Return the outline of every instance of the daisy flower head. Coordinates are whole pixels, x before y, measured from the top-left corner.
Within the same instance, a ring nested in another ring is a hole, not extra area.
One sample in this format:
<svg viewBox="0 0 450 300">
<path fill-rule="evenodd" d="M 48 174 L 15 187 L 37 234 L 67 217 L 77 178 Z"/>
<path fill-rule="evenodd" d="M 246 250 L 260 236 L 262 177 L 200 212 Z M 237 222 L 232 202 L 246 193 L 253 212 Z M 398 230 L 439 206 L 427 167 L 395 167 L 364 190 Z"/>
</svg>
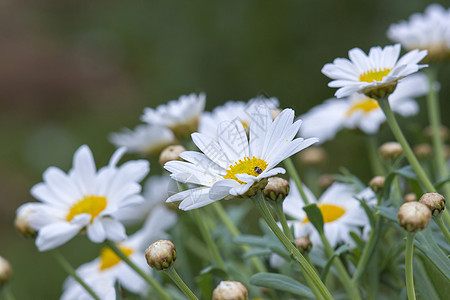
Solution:
<svg viewBox="0 0 450 300">
<path fill-rule="evenodd" d="M 204 109 L 205 105 L 206 97 L 204 93 L 197 94 L 193 93 L 192 94 L 180 96 L 178 100 L 172 100 L 165 104 L 160 105 L 155 109 L 149 108 L 145 108 L 141 120 L 149 124 L 163 126 L 169 128 L 174 132 L 176 136 L 185 137 L 193 132 L 197 131 L 198 127 L 199 118 Z"/>
<path fill-rule="evenodd" d="M 290 109 L 285 109 L 273 120 L 271 112 L 267 107 L 262 106 L 257 108 L 252 117 L 248 136 L 241 121 L 236 120 L 219 123 L 216 140 L 202 133 L 192 133 L 192 140 L 202 152 L 186 151 L 179 155 L 186 161 L 169 161 L 164 166 L 171 174 L 172 179 L 183 183 L 196 184 L 197 187 L 183 191 L 169 197 L 168 202 L 182 201 L 178 207 L 183 210 L 188 210 L 204 206 L 218 200 L 240 196 L 245 197 L 253 196 L 267 184 L 267 178 L 286 171 L 282 168 L 276 166 L 288 157 L 317 142 L 317 138 L 304 139 L 295 137 L 301 125 L 301 120 L 294 122 L 294 111 Z"/>
<path fill-rule="evenodd" d="M 159 156 L 160 152 L 168 146 L 176 143 L 175 137 L 172 131 L 165 127 L 156 125 L 145 124 L 139 125 L 133 130 L 125 128 L 120 132 L 110 134 L 109 139 L 116 147 L 125 147 L 129 153 L 138 153 L 146 155 Z"/>
<path fill-rule="evenodd" d="M 400 43 L 392 46 L 380 47 L 372 47 L 367 56 L 360 48 L 353 48 L 348 52 L 350 60 L 345 58 L 336 58 L 333 63 L 326 64 L 322 69 L 322 73 L 334 80 L 327 84 L 331 87 L 339 88 L 334 95 L 338 98 L 349 96 L 356 92 L 365 94 L 371 98 L 378 99 L 386 97 L 394 91 L 397 85 L 398 81 L 426 66 L 417 64 L 427 55 L 427 50 L 420 51 L 416 49 L 409 52 L 399 59 L 400 51 Z"/>
<path fill-rule="evenodd" d="M 212 112 L 205 112 L 201 115 L 199 123 L 199 128 L 198 132 L 207 135 L 212 138 L 217 138 L 217 128 L 221 122 L 226 121 L 239 120 L 243 125 L 247 132 L 251 121 L 253 113 L 255 112 L 257 107 L 261 106 L 265 106 L 271 110 L 277 110 L 279 106 L 279 102 L 277 98 L 273 97 L 269 98 L 259 97 L 250 99 L 248 102 L 240 101 L 227 101 L 224 105 L 216 107 Z"/>
<path fill-rule="evenodd" d="M 377 101 L 362 94 L 354 93 L 351 96 L 339 99 L 335 98 L 328 99 L 323 103 L 313 108 L 308 112 L 300 117 L 303 121 L 305 126 L 303 126 L 300 132 L 302 136 L 309 137 L 314 136 L 319 138 L 321 143 L 334 138 L 338 131 L 344 128 L 351 129 L 359 129 L 363 132 L 370 135 L 378 132 L 380 125 L 387 120 Z M 429 85 L 426 76 L 420 72 L 407 77 L 403 80 L 399 82 L 397 88 L 388 98 L 391 107 L 393 111 L 405 117 L 416 115 L 419 110 L 419 106 L 413 98 L 422 96 L 427 93 Z"/>
<path fill-rule="evenodd" d="M 440 4 L 432 4 L 428 6 L 423 14 L 416 13 L 411 16 L 408 21 L 402 21 L 396 24 L 392 24 L 389 28 L 387 34 L 390 39 L 396 42 L 401 43 L 404 48 L 408 50 L 417 49 L 424 49 L 428 50 L 428 54 L 427 59 L 430 61 L 441 61 L 450 58 L 450 9 L 444 9 Z"/>
<path fill-rule="evenodd" d="M 340 243 L 346 243 L 354 246 L 354 242 L 350 235 L 352 231 L 360 235 L 362 234 L 361 229 L 370 226 L 366 213 L 356 198 L 371 201 L 375 196 L 370 189 L 366 189 L 359 193 L 356 192 L 353 185 L 335 182 L 322 195 L 318 201 L 311 192 L 305 188 L 306 195 L 310 203 L 316 203 L 322 214 L 324 222 L 324 232 L 331 246 L 335 247 Z M 297 220 L 288 222 L 294 226 L 294 233 L 296 237 L 309 236 L 314 247 L 322 244 L 320 237 L 317 231 L 309 221 L 306 214 L 302 209 L 305 204 L 294 182 L 291 180 L 290 184 L 291 188 L 290 193 L 286 198 L 283 204 L 283 209 L 286 214 Z"/>
<path fill-rule="evenodd" d="M 33 204 L 33 212 L 28 218 L 29 226 L 38 231 L 36 245 L 40 251 L 46 251 L 57 247 L 65 243 L 81 232 L 85 230 L 89 239 L 97 244 L 107 239 L 114 241 L 126 239 L 125 228 L 114 216 L 117 211 L 128 206 L 138 204 L 144 200 L 140 194 L 141 188 L 139 182 L 149 173 L 149 163 L 143 160 L 129 161 L 118 167 L 117 163 L 125 152 L 125 148 L 119 148 L 113 155 L 108 166 L 104 167 L 97 171 L 92 153 L 88 146 L 83 145 L 75 152 L 73 160 L 73 168 L 66 174 L 60 168 L 50 167 L 43 173 L 44 182 L 39 183 L 32 187 L 31 195 L 41 202 Z"/>
</svg>

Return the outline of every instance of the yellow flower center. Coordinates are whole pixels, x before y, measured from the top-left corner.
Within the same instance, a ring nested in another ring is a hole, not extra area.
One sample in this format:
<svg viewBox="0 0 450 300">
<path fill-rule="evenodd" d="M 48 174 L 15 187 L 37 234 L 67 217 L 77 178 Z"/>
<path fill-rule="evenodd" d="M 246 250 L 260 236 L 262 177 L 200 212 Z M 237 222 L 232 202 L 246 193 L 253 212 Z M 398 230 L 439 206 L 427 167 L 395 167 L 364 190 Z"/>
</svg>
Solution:
<svg viewBox="0 0 450 300">
<path fill-rule="evenodd" d="M 362 111 L 365 115 L 372 111 L 379 108 L 379 105 L 377 101 L 373 99 L 369 98 L 365 98 L 364 100 L 358 101 L 353 104 L 346 113 L 347 118 L 354 114 L 354 113 L 358 111 Z"/>
<path fill-rule="evenodd" d="M 382 81 L 382 79 L 392 70 L 388 68 L 387 69 L 379 70 L 374 70 L 368 71 L 360 75 L 360 76 L 359 80 L 362 82 L 370 82 L 370 83 L 374 81 Z"/>
<path fill-rule="evenodd" d="M 101 262 L 100 266 L 100 270 L 103 271 L 104 270 L 112 267 L 119 263 L 121 260 L 110 248 L 106 247 L 103 247 L 100 253 L 100 262 Z M 129 256 L 134 252 L 133 249 L 120 246 L 119 245 L 120 250 L 128 257 Z"/>
<path fill-rule="evenodd" d="M 267 164 L 264 160 L 257 158 L 254 155 L 252 158 L 246 157 L 242 160 L 240 160 L 233 165 L 230 165 L 224 178 L 227 179 L 233 179 L 237 181 L 241 184 L 245 183 L 236 178 L 236 174 L 246 174 L 250 175 L 257 176 L 263 172 L 267 168 Z"/>
<path fill-rule="evenodd" d="M 75 216 L 81 214 L 86 213 L 91 215 L 91 222 L 105 209 L 107 205 L 107 201 L 105 197 L 101 196 L 95 196 L 87 196 L 73 205 L 70 210 L 66 217 L 67 221 L 71 221 Z"/>
<path fill-rule="evenodd" d="M 330 204 L 319 204 L 317 205 L 321 212 L 323 217 L 324 223 L 327 223 L 335 221 L 338 219 L 346 212 L 345 209 L 339 206 Z M 309 219 L 306 217 L 303 223 L 305 223 L 309 222 Z"/>
</svg>

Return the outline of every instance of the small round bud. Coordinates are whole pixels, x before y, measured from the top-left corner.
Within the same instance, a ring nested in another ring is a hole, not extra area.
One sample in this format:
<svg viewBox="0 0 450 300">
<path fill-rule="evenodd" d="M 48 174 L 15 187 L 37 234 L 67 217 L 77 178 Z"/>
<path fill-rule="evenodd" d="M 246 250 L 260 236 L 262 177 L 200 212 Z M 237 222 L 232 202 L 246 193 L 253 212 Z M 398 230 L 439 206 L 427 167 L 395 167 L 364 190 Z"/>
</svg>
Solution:
<svg viewBox="0 0 450 300">
<path fill-rule="evenodd" d="M 9 281 L 9 280 L 12 276 L 12 268 L 8 261 L 0 256 L 0 287 L 1 287 Z"/>
<path fill-rule="evenodd" d="M 327 158 L 327 154 L 325 150 L 323 148 L 319 147 L 311 147 L 299 152 L 298 157 L 299 161 L 303 164 L 312 166 L 319 165 L 326 162 Z"/>
<path fill-rule="evenodd" d="M 379 192 L 383 190 L 384 185 L 385 181 L 385 177 L 381 176 L 377 176 L 373 178 L 372 178 L 370 182 L 369 181 L 369 185 L 374 192 Z"/>
<path fill-rule="evenodd" d="M 294 242 L 296 246 L 300 251 L 302 253 L 309 253 L 312 247 L 312 243 L 308 236 L 304 236 L 303 237 L 299 237 L 294 240 Z"/>
<path fill-rule="evenodd" d="M 447 141 L 450 135 L 450 133 L 449 129 L 445 126 L 441 125 L 441 126 L 439 129 L 439 133 L 441 137 L 444 141 Z M 427 138 L 431 139 L 433 135 L 431 126 L 429 126 L 424 129 L 424 134 Z"/>
<path fill-rule="evenodd" d="M 404 196 L 404 200 L 405 204 L 407 202 L 415 202 L 417 201 L 417 197 L 415 193 L 409 193 Z"/>
<path fill-rule="evenodd" d="M 182 160 L 179 155 L 186 150 L 183 146 L 179 145 L 171 145 L 164 149 L 161 153 L 159 158 L 159 162 L 163 167 L 166 162 L 176 160 Z"/>
<path fill-rule="evenodd" d="M 415 155 L 418 159 L 424 160 L 430 158 L 432 154 L 433 151 L 430 145 L 426 144 L 419 144 L 415 146 L 414 145 L 413 151 Z"/>
<path fill-rule="evenodd" d="M 394 160 L 400 156 L 403 152 L 403 150 L 400 144 L 396 142 L 389 142 L 385 143 L 379 147 L 379 152 L 381 157 L 386 160 Z"/>
<path fill-rule="evenodd" d="M 173 263 L 176 259 L 176 250 L 175 246 L 171 241 L 167 240 L 158 240 L 150 245 L 145 252 L 145 256 L 148 264 L 153 268 L 157 270 L 163 270 L 169 268 Z"/>
<path fill-rule="evenodd" d="M 404 228 L 407 232 L 416 232 L 425 229 L 429 224 L 431 217 L 431 212 L 429 208 L 425 205 L 419 202 L 408 202 L 401 205 L 398 212 L 398 219 L 400 226 Z"/>
<path fill-rule="evenodd" d="M 318 182 L 318 186 L 323 190 L 327 189 L 329 187 L 333 184 L 334 180 L 333 176 L 329 174 L 324 174 L 320 176 L 319 175 Z"/>
<path fill-rule="evenodd" d="M 246 287 L 240 282 L 236 281 L 221 281 L 218 286 L 214 289 L 212 299 L 215 300 L 247 300 L 248 298 L 248 291 Z"/>
<path fill-rule="evenodd" d="M 288 181 L 282 178 L 278 177 L 269 177 L 268 182 L 263 191 L 264 195 L 269 199 L 275 201 L 283 201 L 289 193 L 290 188 L 289 183 Z"/>
<path fill-rule="evenodd" d="M 430 209 L 433 216 L 437 216 L 445 209 L 445 205 L 446 201 L 443 195 L 442 195 L 438 193 L 427 193 L 423 194 L 419 201 L 421 203 L 425 205 Z"/>
<path fill-rule="evenodd" d="M 17 232 L 23 236 L 27 238 L 32 238 L 36 237 L 37 233 L 36 231 L 29 226 L 28 217 L 34 212 L 33 207 L 33 203 L 25 203 L 18 208 L 16 212 L 16 217 L 14 221 L 14 225 Z"/>
<path fill-rule="evenodd" d="M 273 120 L 275 120 L 277 116 L 281 113 L 281 110 L 279 109 L 272 109 L 271 112 Z"/>
</svg>

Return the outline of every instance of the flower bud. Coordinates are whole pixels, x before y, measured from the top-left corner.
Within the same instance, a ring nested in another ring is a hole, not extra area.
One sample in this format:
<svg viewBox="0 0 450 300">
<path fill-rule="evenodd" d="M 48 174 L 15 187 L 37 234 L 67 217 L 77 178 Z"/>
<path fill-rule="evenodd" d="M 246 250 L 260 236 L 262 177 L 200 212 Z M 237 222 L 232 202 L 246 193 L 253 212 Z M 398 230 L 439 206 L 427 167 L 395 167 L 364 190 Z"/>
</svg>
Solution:
<svg viewBox="0 0 450 300">
<path fill-rule="evenodd" d="M 385 177 L 381 176 L 377 176 L 373 178 L 372 178 L 370 182 L 369 181 L 369 185 L 373 191 L 377 193 L 378 192 L 382 191 L 384 186 L 385 181 Z"/>
<path fill-rule="evenodd" d="M 265 197 L 271 200 L 276 201 L 283 201 L 289 193 L 290 188 L 289 183 L 288 181 L 282 178 L 278 177 L 269 177 L 268 182 L 263 191 Z"/>
<path fill-rule="evenodd" d="M 17 232 L 23 236 L 27 238 L 32 238 L 36 237 L 37 233 L 36 231 L 29 226 L 28 218 L 33 212 L 33 203 L 25 203 L 18 208 L 16 212 L 16 217 L 14 221 L 14 225 Z"/>
<path fill-rule="evenodd" d="M 173 263 L 176 259 L 176 250 L 175 246 L 171 241 L 167 240 L 158 240 L 150 245 L 145 252 L 145 256 L 148 264 L 153 268 L 157 270 L 163 270 L 169 268 Z"/>
<path fill-rule="evenodd" d="M 414 193 L 409 193 L 404 196 L 404 200 L 405 204 L 407 202 L 416 202 L 417 200 L 416 194 Z"/>
<path fill-rule="evenodd" d="M 379 152 L 381 157 L 386 160 L 394 160 L 400 156 L 403 152 L 403 150 L 401 146 L 398 142 L 389 142 L 385 143 L 379 147 Z"/>
<path fill-rule="evenodd" d="M 331 186 L 333 184 L 334 180 L 333 176 L 329 174 L 322 174 L 324 175 L 320 175 L 318 179 L 318 185 L 320 188 L 320 189 L 324 190 Z"/>
<path fill-rule="evenodd" d="M 0 256 L 0 287 L 1 287 L 8 282 L 12 275 L 12 270 L 11 266 L 8 261 Z"/>
<path fill-rule="evenodd" d="M 429 208 L 425 205 L 419 202 L 408 202 L 401 205 L 398 212 L 398 219 L 400 226 L 404 228 L 407 232 L 416 232 L 425 229 L 428 225 L 430 221 L 431 217 L 431 212 Z"/>
<path fill-rule="evenodd" d="M 302 164 L 312 166 L 319 165 L 326 162 L 327 158 L 327 154 L 325 150 L 323 148 L 319 147 L 311 147 L 299 152 L 298 157 L 299 160 Z"/>
<path fill-rule="evenodd" d="M 182 145 L 171 145 L 164 149 L 161 153 L 159 158 L 159 162 L 163 167 L 166 162 L 176 160 L 182 160 L 179 155 L 186 150 Z"/>
<path fill-rule="evenodd" d="M 312 243 L 308 236 L 302 236 L 304 237 L 299 237 L 294 240 L 294 242 L 296 246 L 300 251 L 302 253 L 309 253 L 312 247 Z"/>
<path fill-rule="evenodd" d="M 439 129 L 439 133 L 442 139 L 442 140 L 447 141 L 450 135 L 450 133 L 449 129 L 445 126 L 441 125 L 441 126 Z M 429 126 L 424 129 L 424 134 L 427 138 L 431 139 L 433 134 L 432 133 L 432 128 L 433 127 Z"/>
<path fill-rule="evenodd" d="M 425 160 L 431 157 L 433 151 L 430 145 L 426 144 L 419 144 L 415 146 L 414 145 L 413 151 L 416 157 L 421 160 Z"/>
<path fill-rule="evenodd" d="M 430 209 L 433 216 L 438 216 L 445 208 L 445 203 L 446 201 L 442 194 L 436 193 L 426 193 L 424 194 L 423 194 L 419 201 L 421 203 L 425 205 Z"/>
<path fill-rule="evenodd" d="M 246 287 L 240 282 L 236 281 L 221 281 L 218 286 L 214 289 L 212 299 L 215 300 L 247 300 L 248 298 L 248 291 Z"/>
</svg>

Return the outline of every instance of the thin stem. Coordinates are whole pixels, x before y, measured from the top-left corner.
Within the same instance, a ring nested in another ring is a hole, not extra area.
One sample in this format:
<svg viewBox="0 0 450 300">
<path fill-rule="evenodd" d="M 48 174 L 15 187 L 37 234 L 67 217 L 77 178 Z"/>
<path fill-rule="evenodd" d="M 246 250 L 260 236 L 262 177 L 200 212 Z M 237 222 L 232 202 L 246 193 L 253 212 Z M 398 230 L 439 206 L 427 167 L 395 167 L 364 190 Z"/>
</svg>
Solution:
<svg viewBox="0 0 450 300">
<path fill-rule="evenodd" d="M 293 259 L 298 263 L 303 272 L 305 278 L 309 277 L 306 282 L 312 284 L 310 285 L 312 290 L 314 289 L 311 285 L 314 285 L 318 288 L 323 297 L 327 300 L 333 298 L 331 294 L 326 287 L 312 266 L 308 262 L 305 258 L 293 244 L 289 240 L 283 233 L 278 226 L 275 221 L 268 208 L 264 197 L 260 191 L 253 199 L 254 199 L 257 205 L 258 210 L 266 222 L 273 232 L 288 251 Z"/>
<path fill-rule="evenodd" d="M 284 163 L 289 175 L 294 181 L 306 206 L 310 203 L 303 188 L 303 184 L 292 161 L 290 157 L 286 159 L 285 158 Z"/>
<path fill-rule="evenodd" d="M 443 218 L 442 220 L 442 215 L 435 217 L 434 219 L 436 223 L 444 234 L 448 243 L 450 243 L 450 233 L 445 224 L 444 223 Z"/>
<path fill-rule="evenodd" d="M 106 244 L 116 255 L 133 269 L 139 275 L 148 283 L 161 295 L 163 299 L 167 300 L 171 300 L 172 298 L 171 297 L 158 282 L 146 273 L 141 269 L 133 262 L 131 261 L 127 255 L 123 253 L 117 245 L 113 242 L 109 240 L 106 240 Z"/>
<path fill-rule="evenodd" d="M 377 146 L 376 141 L 374 136 L 369 136 L 367 139 L 367 148 L 368 152 L 373 175 L 377 176 L 381 176 L 385 174 L 385 170 L 384 170 L 380 161 L 379 156 L 377 150 Z"/>
<path fill-rule="evenodd" d="M 78 275 L 72 266 L 60 252 L 56 249 L 54 249 L 51 253 L 55 259 L 63 269 L 79 283 L 94 299 L 99 300 L 100 300 L 99 296 L 96 294 L 90 286 L 86 284 L 82 278 L 78 276 Z"/>
<path fill-rule="evenodd" d="M 194 300 L 198 300 L 198 299 L 195 295 L 190 289 L 184 282 L 178 274 L 173 266 L 172 266 L 165 270 L 164 269 L 165 272 L 178 287 L 189 299 Z"/>
<path fill-rule="evenodd" d="M 3 290 L 4 299 L 7 300 L 15 300 L 14 296 L 11 289 L 10 285 L 6 284 L 1 290 L 0 288 L 0 291 Z"/>
<path fill-rule="evenodd" d="M 416 300 L 414 288 L 413 269 L 413 259 L 414 241 L 415 233 L 409 233 L 408 232 L 406 241 L 405 258 L 405 277 L 406 281 L 407 295 L 409 300 Z"/>
<path fill-rule="evenodd" d="M 286 217 L 283 210 L 283 203 L 280 201 L 276 201 L 274 205 L 276 214 L 277 214 L 278 219 L 281 224 L 285 235 L 292 241 L 294 240 L 294 238 L 290 229 L 287 223 Z"/>
</svg>

